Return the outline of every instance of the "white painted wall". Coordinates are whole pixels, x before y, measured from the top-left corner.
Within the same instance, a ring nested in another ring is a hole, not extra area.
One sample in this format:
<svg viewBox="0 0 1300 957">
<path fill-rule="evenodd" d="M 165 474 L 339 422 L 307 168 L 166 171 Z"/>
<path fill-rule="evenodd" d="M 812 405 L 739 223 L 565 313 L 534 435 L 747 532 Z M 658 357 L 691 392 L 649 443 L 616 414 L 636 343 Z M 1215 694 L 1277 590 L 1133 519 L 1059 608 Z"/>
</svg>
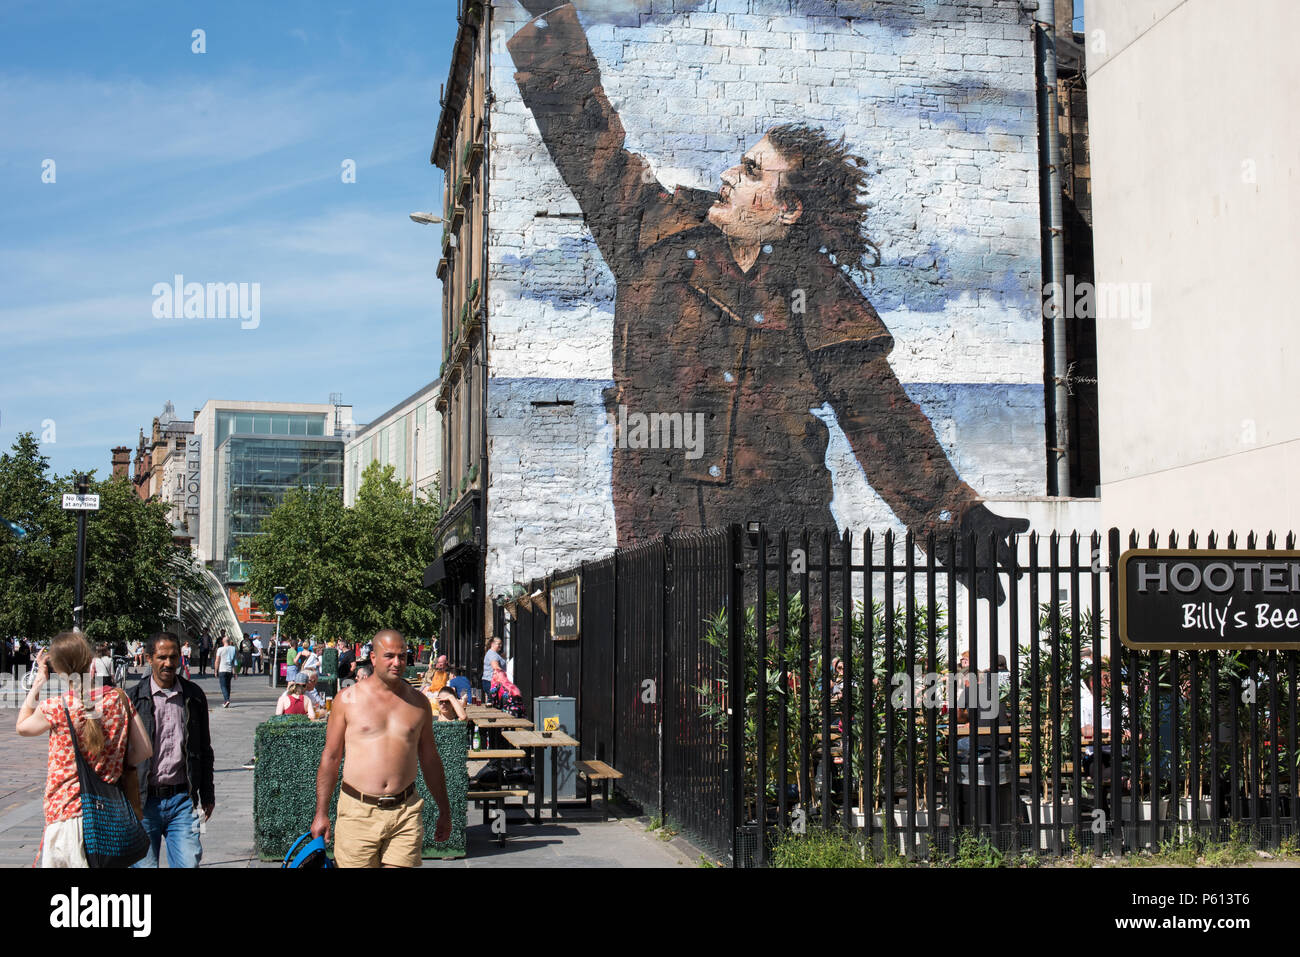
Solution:
<svg viewBox="0 0 1300 957">
<path fill-rule="evenodd" d="M 1088 84 L 1097 282 L 1150 284 L 1150 322 L 1098 321 L 1103 521 L 1125 528 L 1284 531 L 1300 526 L 1300 509 L 1289 486 L 1300 457 L 1300 423 L 1293 409 L 1300 394 L 1291 364 L 1300 358 L 1300 333 L 1288 284 L 1299 257 L 1294 219 L 1300 207 L 1300 121 L 1292 53 L 1300 27 L 1300 7 L 1291 0 L 1257 0 L 1229 5 L 1216 0 L 1087 0 Z"/>
</svg>

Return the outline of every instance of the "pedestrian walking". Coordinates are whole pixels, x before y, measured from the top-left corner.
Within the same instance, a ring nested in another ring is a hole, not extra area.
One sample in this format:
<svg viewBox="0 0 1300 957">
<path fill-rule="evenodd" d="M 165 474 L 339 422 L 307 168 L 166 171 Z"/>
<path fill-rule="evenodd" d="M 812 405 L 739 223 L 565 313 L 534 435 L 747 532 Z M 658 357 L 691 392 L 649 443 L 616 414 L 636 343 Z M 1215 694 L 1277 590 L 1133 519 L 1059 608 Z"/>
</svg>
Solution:
<svg viewBox="0 0 1300 957">
<path fill-rule="evenodd" d="M 316 814 L 311 827 L 313 837 L 330 838 L 329 806 L 339 778 L 340 764 L 346 756 L 336 814 L 335 857 L 338 867 L 419 867 L 423 843 L 422 800 L 415 787 L 417 765 L 438 808 L 434 842 L 447 841 L 452 825 L 443 766 L 434 741 L 431 710 L 425 698 L 404 680 L 405 643 L 398 631 L 384 630 L 376 634 L 372 648 L 378 669 L 374 678 L 345 689 L 334 702 L 318 773 Z"/>
<path fill-rule="evenodd" d="M 253 667 L 253 673 L 259 675 L 263 673 L 262 663 L 263 651 L 263 644 L 258 633 L 254 633 L 252 637 L 253 647 L 252 657 Z"/>
<path fill-rule="evenodd" d="M 108 685 L 114 685 L 113 670 L 113 664 L 108 643 L 102 642 L 95 646 L 95 656 L 92 662 L 92 672 L 94 679 Z"/>
<path fill-rule="evenodd" d="M 230 708 L 231 686 L 235 672 L 238 652 L 231 638 L 226 636 L 223 646 L 216 652 L 216 670 L 219 684 L 223 698 L 223 708 Z"/>
<path fill-rule="evenodd" d="M 124 691 L 95 684 L 86 689 L 85 678 L 91 671 L 94 653 L 81 632 L 63 632 L 52 640 L 49 652 L 38 652 L 34 680 L 20 711 L 16 729 L 22 737 L 49 733 L 48 767 L 43 803 L 45 827 L 36 865 L 45 868 L 88 868 L 83 839 L 80 777 L 76 755 L 78 748 L 97 776 L 106 783 L 116 783 L 153 754 L 145 728 Z M 67 684 L 67 692 L 41 700 L 41 694 L 52 670 Z M 128 796 L 138 798 L 138 785 L 128 780 Z"/>
<path fill-rule="evenodd" d="M 244 635 L 239 644 L 239 675 L 245 675 L 251 672 L 254 647 L 252 638 L 248 635 Z"/>
<path fill-rule="evenodd" d="M 210 818 L 215 805 L 214 758 L 210 735 L 207 699 L 200 686 L 179 674 L 180 641 L 173 633 L 158 633 L 149 638 L 145 646 L 151 671 L 132 691 L 131 698 L 153 747 L 153 758 L 139 769 L 144 811 L 142 822 L 150 838 L 150 852 L 136 867 L 158 867 L 160 848 L 165 840 L 168 867 L 197 867 L 202 857 L 200 807 L 205 821 Z"/>
<path fill-rule="evenodd" d="M 212 637 L 209 630 L 205 627 L 202 632 L 199 641 L 200 674 L 204 675 L 213 651 L 214 646 Z"/>
<path fill-rule="evenodd" d="M 346 643 L 340 643 L 340 651 L 337 662 L 337 678 L 340 682 L 353 676 L 353 670 L 356 660 L 356 655 L 351 645 Z"/>
</svg>

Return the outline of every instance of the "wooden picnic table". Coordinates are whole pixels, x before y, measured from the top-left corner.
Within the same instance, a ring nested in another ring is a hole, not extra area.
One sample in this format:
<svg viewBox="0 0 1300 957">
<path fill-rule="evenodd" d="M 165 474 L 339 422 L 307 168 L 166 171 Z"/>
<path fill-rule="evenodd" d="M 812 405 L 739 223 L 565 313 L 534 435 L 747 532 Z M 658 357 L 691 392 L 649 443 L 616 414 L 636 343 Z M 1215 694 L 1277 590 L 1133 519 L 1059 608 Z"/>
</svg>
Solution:
<svg viewBox="0 0 1300 957">
<path fill-rule="evenodd" d="M 524 730 L 508 730 L 502 732 L 502 736 L 517 749 L 550 749 L 551 777 L 551 800 L 552 820 L 558 819 L 558 748 L 563 747 L 579 748 L 579 742 L 562 731 L 544 732 Z M 535 793 L 533 823 L 540 823 L 542 792 L 544 785 L 544 776 L 539 762 L 534 761 L 534 775 Z"/>
<path fill-rule="evenodd" d="M 467 719 L 477 725 L 484 728 L 494 728 L 506 730 L 530 730 L 534 729 L 534 723 L 530 720 L 505 714 L 498 716 L 475 715 L 467 713 Z"/>
<path fill-rule="evenodd" d="M 516 717 L 495 709 L 490 712 L 480 712 L 476 713 L 468 711 L 466 715 L 467 720 L 485 731 L 489 744 L 503 730 L 530 730 L 534 728 L 534 723 L 528 719 Z"/>
</svg>

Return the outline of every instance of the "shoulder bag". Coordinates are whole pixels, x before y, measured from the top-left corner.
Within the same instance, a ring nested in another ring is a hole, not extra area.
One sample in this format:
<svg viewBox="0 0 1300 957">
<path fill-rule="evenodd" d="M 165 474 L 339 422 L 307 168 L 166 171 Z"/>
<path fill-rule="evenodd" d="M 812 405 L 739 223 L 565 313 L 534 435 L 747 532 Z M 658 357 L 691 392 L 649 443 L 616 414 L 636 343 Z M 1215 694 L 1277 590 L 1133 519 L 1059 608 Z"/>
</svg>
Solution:
<svg viewBox="0 0 1300 957">
<path fill-rule="evenodd" d="M 149 839 L 120 785 L 104 782 L 81 752 L 75 726 L 65 703 L 64 708 L 77 762 L 80 791 L 84 851 L 90 868 L 126 868 L 143 858 L 149 850 Z"/>
</svg>

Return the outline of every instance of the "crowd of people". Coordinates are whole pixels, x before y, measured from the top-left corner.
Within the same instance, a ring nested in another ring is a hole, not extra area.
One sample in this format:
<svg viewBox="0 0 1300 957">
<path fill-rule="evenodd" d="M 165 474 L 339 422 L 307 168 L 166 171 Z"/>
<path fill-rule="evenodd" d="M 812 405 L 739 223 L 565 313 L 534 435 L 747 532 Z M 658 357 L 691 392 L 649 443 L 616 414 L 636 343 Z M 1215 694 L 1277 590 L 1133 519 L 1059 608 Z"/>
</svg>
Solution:
<svg viewBox="0 0 1300 957">
<path fill-rule="evenodd" d="M 15 727 L 21 736 L 47 735 L 49 763 L 43 801 L 44 831 L 35 864 L 41 867 L 87 867 L 79 756 L 104 783 L 121 785 L 148 836 L 148 850 L 135 867 L 157 867 L 164 844 L 170 867 L 197 867 L 203 856 L 201 831 L 215 809 L 214 762 L 207 695 L 190 674 L 191 655 L 202 674 L 212 665 L 227 708 L 233 676 L 258 672 L 258 654 L 226 634 L 192 641 L 164 631 L 126 649 L 132 659 L 146 663 L 149 672 L 131 689 L 112 686 L 112 655 L 108 645 L 93 646 L 81 632 L 57 634 L 46 649 L 35 649 L 33 677 Z M 295 671 L 275 713 L 330 719 L 318 787 L 327 808 L 345 750 L 352 754 L 343 775 L 335 842 L 336 859 L 341 866 L 418 866 L 423 845 L 420 801 L 413 780 L 418 767 L 440 810 L 434 839 L 445 842 L 450 832 L 449 806 L 441 764 L 432 741 L 430 710 L 424 697 L 403 679 L 414 650 L 395 631 L 383 631 L 359 650 L 338 641 L 339 671 L 349 679 L 332 710 L 317 687 L 326 644 L 287 643 L 285 652 Z M 445 706 L 434 709 L 442 719 L 463 720 L 469 680 L 447 668 L 444 656 L 430 672 L 441 672 Z M 384 830 L 376 832 L 367 806 L 398 810 Z M 313 833 L 329 832 L 331 824 L 318 805 Z M 46 685 L 57 676 L 59 693 L 49 694 Z M 375 741 L 375 726 L 380 727 L 387 743 Z"/>
</svg>

